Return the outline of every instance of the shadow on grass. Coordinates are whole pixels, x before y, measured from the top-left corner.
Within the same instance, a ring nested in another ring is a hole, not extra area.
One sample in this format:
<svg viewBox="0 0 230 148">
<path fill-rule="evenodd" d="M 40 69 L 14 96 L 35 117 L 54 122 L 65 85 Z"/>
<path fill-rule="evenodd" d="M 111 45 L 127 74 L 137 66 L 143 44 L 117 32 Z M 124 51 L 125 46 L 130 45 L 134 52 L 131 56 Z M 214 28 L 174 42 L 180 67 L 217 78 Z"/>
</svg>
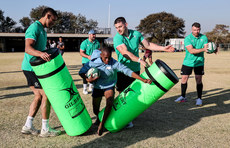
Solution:
<svg viewBox="0 0 230 148">
<path fill-rule="evenodd" d="M 16 73 L 20 72 L 21 73 L 23 71 L 10 71 L 6 72 L 0 72 L 0 74 L 12 73 Z"/>
<path fill-rule="evenodd" d="M 19 89 L 28 88 L 28 86 L 27 85 L 23 85 L 21 86 L 13 86 L 2 88 L 0 88 L 0 91 L 8 90 L 15 89 Z"/>
<path fill-rule="evenodd" d="M 79 69 L 83 66 L 81 65 L 67 65 L 67 67 L 69 71 L 72 70 L 81 70 Z"/>
<path fill-rule="evenodd" d="M 5 99 L 17 97 L 23 96 L 32 95 L 33 94 L 32 90 L 31 92 L 25 92 L 21 93 L 9 94 L 0 96 L 0 100 Z"/>
<path fill-rule="evenodd" d="M 76 147 L 126 147 L 134 144 L 140 141 L 145 140 L 152 137 L 166 137 L 172 135 L 185 129 L 197 123 L 204 117 L 213 116 L 215 115 L 229 113 L 230 111 L 230 104 L 225 104 L 224 101 L 228 101 L 230 98 L 230 89 L 224 90 L 220 88 L 204 91 L 203 92 L 203 107 L 199 107 L 195 106 L 195 100 L 197 96 L 196 92 L 189 93 L 185 96 L 188 98 L 188 102 L 179 104 L 174 102 L 175 99 L 180 96 L 175 96 L 159 100 L 138 117 L 134 121 L 134 127 L 131 129 L 124 129 L 117 133 L 113 133 L 105 132 L 104 135 L 94 140 Z"/>
</svg>

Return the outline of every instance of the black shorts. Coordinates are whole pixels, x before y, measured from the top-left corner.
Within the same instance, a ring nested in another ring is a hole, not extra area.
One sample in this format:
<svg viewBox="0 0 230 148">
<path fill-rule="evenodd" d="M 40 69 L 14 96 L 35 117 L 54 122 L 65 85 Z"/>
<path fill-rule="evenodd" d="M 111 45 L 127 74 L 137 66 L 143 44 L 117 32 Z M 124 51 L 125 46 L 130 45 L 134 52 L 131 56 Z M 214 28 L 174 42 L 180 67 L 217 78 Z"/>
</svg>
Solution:
<svg viewBox="0 0 230 148">
<path fill-rule="evenodd" d="M 94 88 L 93 90 L 92 97 L 94 98 L 103 97 L 104 96 L 104 92 L 108 90 L 113 90 L 114 92 L 114 87 L 109 87 L 111 88 L 103 89 L 98 89 Z"/>
<path fill-rule="evenodd" d="M 23 69 L 23 72 L 27 80 L 28 86 L 34 86 L 35 88 L 42 89 L 42 87 L 34 72 L 30 71 L 24 71 Z"/>
<path fill-rule="evenodd" d="M 181 71 L 181 75 L 191 75 L 192 73 L 193 68 L 194 70 L 195 75 L 204 75 L 204 66 L 192 67 L 187 66 L 183 65 L 182 66 Z"/>
<path fill-rule="evenodd" d="M 120 72 L 118 72 L 117 75 L 117 82 L 116 87 L 117 91 L 122 91 L 126 89 L 126 88 L 136 79 L 128 76 L 127 76 L 124 74 Z M 135 73 L 139 75 L 140 73 L 140 71 L 136 72 Z"/>
<path fill-rule="evenodd" d="M 86 79 L 87 78 L 82 78 L 83 80 L 83 84 L 87 84 L 88 83 Z M 82 63 L 82 68 L 85 64 L 87 63 Z"/>
</svg>

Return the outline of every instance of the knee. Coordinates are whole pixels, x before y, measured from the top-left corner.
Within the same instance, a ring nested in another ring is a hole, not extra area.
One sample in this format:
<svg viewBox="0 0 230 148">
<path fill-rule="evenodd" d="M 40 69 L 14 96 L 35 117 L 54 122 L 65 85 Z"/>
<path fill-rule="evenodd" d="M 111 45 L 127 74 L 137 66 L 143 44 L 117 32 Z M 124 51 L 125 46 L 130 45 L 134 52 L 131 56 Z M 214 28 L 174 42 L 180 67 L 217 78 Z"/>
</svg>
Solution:
<svg viewBox="0 0 230 148">
<path fill-rule="evenodd" d="M 197 84 L 201 84 L 202 82 L 202 78 L 198 77 L 196 77 L 196 82 Z"/>
<path fill-rule="evenodd" d="M 199 85 L 203 83 L 201 82 L 203 81 L 199 80 L 197 81 L 197 85 Z"/>
<path fill-rule="evenodd" d="M 186 83 L 188 79 L 189 76 L 185 75 L 187 76 L 183 75 L 182 76 L 181 81 L 182 83 Z"/>
<path fill-rule="evenodd" d="M 42 95 L 38 93 L 36 93 L 34 97 L 34 100 L 38 102 L 41 102 L 42 100 Z"/>
</svg>

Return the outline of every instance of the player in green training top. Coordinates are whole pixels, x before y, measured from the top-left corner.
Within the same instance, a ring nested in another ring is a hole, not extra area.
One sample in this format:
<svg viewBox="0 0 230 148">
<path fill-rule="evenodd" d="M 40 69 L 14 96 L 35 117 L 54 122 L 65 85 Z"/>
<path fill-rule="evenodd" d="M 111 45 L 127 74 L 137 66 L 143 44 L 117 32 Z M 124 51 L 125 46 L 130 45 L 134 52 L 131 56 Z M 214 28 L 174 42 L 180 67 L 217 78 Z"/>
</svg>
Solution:
<svg viewBox="0 0 230 148">
<path fill-rule="evenodd" d="M 99 49 L 100 48 L 100 44 L 98 40 L 96 38 L 96 32 L 94 30 L 90 30 L 88 34 L 89 35 L 88 38 L 83 41 L 80 46 L 80 54 L 82 57 L 82 65 L 85 66 L 83 65 L 90 61 L 91 57 L 92 54 L 95 49 Z M 88 94 L 87 87 L 87 83 L 88 83 L 84 77 L 83 80 L 83 94 Z M 89 91 L 91 92 L 93 89 L 93 84 L 89 83 Z"/>
<path fill-rule="evenodd" d="M 124 17 L 118 17 L 114 22 L 115 27 L 117 31 L 117 33 L 113 39 L 114 47 L 115 50 L 117 54 L 118 60 L 118 61 L 126 66 L 139 75 L 140 73 L 140 64 L 141 64 L 146 67 L 147 63 L 140 58 L 139 57 L 139 44 L 141 44 L 147 49 L 155 51 L 160 51 L 173 52 L 174 48 L 170 45 L 165 47 L 152 43 L 149 42 L 145 39 L 144 38 L 141 33 L 135 30 L 128 29 L 128 25 Z M 117 83 L 117 89 L 120 93 L 130 85 L 135 79 L 118 72 L 117 75 L 118 76 Z M 126 127 L 133 127 L 133 126 L 132 122 Z"/>
<path fill-rule="evenodd" d="M 50 103 L 35 74 L 33 71 L 31 66 L 29 62 L 31 58 L 35 56 L 41 58 L 46 61 L 50 61 L 51 59 L 49 54 L 45 52 L 41 52 L 46 49 L 47 38 L 47 34 L 44 28 L 48 28 L 52 26 L 57 19 L 58 17 L 56 11 L 51 8 L 45 8 L 43 11 L 42 16 L 41 18 L 30 25 L 25 34 L 25 53 L 24 58 L 22 63 L 22 67 L 23 73 L 24 73 L 27 80 L 29 86 L 33 92 L 35 96 L 33 101 L 30 106 L 29 113 L 26 122 L 21 131 L 22 133 L 27 134 L 31 134 L 36 135 L 38 134 L 38 130 L 36 130 L 33 126 L 33 120 L 40 106 L 41 106 L 42 118 L 42 127 L 40 135 L 42 137 L 56 136 L 60 134 L 61 132 L 62 131 L 52 129 L 49 125 L 50 107 Z"/>
<path fill-rule="evenodd" d="M 181 96 L 174 101 L 178 103 L 182 102 L 186 102 L 188 100 L 185 98 L 187 87 L 187 82 L 189 78 L 189 75 L 191 75 L 193 68 L 194 70 L 196 83 L 197 85 L 197 93 L 198 97 L 196 100 L 196 105 L 201 106 L 202 104 L 202 92 L 203 90 L 202 77 L 204 74 L 204 52 L 208 52 L 207 47 L 208 40 L 206 36 L 200 33 L 201 27 L 199 23 L 196 22 L 192 24 L 192 33 L 186 37 L 184 41 L 184 45 L 186 50 L 186 54 L 183 63 L 181 70 L 181 76 L 182 74 L 181 83 Z"/>
</svg>

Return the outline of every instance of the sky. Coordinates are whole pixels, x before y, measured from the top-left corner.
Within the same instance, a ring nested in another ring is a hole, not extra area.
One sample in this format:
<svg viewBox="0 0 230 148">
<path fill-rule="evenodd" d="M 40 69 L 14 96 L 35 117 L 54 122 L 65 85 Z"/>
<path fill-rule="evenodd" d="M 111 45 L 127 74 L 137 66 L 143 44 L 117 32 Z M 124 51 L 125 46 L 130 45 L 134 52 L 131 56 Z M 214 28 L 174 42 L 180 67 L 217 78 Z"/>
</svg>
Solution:
<svg viewBox="0 0 230 148">
<path fill-rule="evenodd" d="M 20 26 L 19 21 L 22 17 L 29 17 L 30 11 L 34 8 L 44 5 L 63 12 L 71 12 L 76 15 L 80 14 L 85 16 L 88 19 L 92 19 L 98 21 L 98 27 L 104 28 L 111 27 L 112 29 L 112 36 L 116 35 L 116 31 L 113 25 L 114 20 L 118 17 L 122 16 L 125 17 L 128 24 L 128 29 L 135 29 L 135 27 L 139 25 L 140 21 L 146 17 L 151 14 L 162 12 L 164 11 L 168 13 L 171 13 L 185 21 L 185 27 L 186 35 L 191 34 L 191 27 L 192 23 L 197 22 L 201 23 L 201 33 L 212 31 L 215 27 L 216 24 L 222 24 L 230 26 L 230 0 L 164 0 L 101 0 L 38 0 L 0 0 L 0 9 L 4 12 L 4 16 L 9 16 L 19 24 L 16 26 Z M 109 4 L 110 6 L 110 18 L 109 15 Z"/>
</svg>

